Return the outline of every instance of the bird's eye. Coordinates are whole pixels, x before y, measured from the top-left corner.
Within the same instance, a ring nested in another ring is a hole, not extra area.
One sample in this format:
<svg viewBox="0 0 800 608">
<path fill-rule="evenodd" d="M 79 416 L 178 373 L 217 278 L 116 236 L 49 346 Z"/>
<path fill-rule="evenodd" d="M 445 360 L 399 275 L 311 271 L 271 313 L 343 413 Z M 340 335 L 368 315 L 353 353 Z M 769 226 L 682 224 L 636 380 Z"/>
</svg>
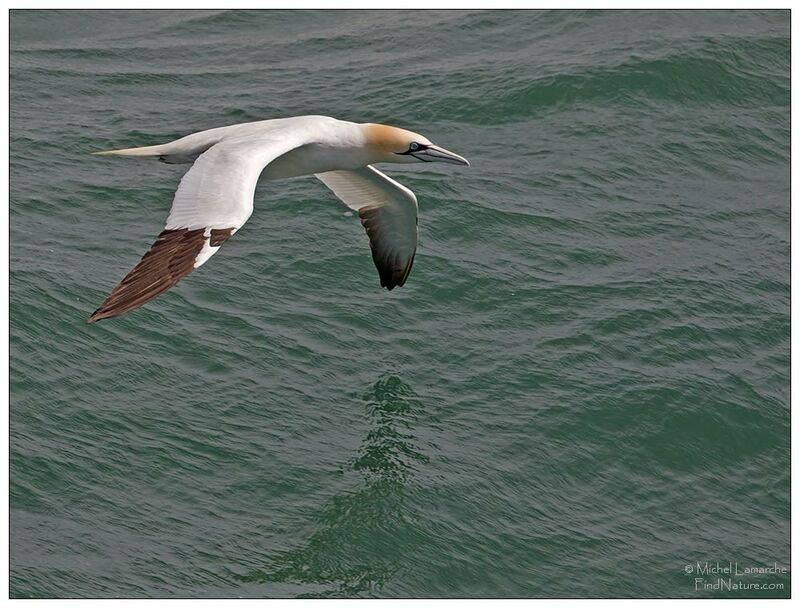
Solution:
<svg viewBox="0 0 800 608">
<path fill-rule="evenodd" d="M 413 152 L 416 151 L 417 151 L 420 149 L 420 145 L 416 142 L 412 142 L 409 147 L 409 150 Z"/>
</svg>

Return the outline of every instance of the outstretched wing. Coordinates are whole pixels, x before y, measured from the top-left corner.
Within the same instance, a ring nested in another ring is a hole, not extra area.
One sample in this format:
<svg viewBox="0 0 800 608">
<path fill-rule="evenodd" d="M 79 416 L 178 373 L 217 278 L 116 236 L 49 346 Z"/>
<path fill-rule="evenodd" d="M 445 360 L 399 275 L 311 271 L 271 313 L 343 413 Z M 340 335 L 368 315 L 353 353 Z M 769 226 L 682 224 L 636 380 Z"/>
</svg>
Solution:
<svg viewBox="0 0 800 608">
<path fill-rule="evenodd" d="M 413 192 L 371 166 L 367 166 L 356 170 L 326 172 L 316 175 L 335 195 L 351 208 L 357 211 L 369 238 L 373 259 L 379 273 L 381 285 L 389 290 L 405 284 L 413 263 L 417 245 L 418 232 L 417 225 L 418 202 Z"/>
<path fill-rule="evenodd" d="M 184 277 L 207 261 L 248 219 L 253 209 L 253 196 L 258 178 L 263 168 L 276 158 L 303 143 L 289 138 L 268 140 L 251 138 L 223 140 L 201 154 L 182 179 L 176 192 L 166 226 L 150 249 L 89 318 L 89 323 L 127 313 L 141 306 L 173 286 Z"/>
</svg>

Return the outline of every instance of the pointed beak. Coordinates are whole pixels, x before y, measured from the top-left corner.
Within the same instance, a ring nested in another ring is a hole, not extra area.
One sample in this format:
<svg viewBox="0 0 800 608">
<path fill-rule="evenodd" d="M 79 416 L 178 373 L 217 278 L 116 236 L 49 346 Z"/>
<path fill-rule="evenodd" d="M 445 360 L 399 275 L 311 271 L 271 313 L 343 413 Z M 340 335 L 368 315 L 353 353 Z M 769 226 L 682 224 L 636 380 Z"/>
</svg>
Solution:
<svg viewBox="0 0 800 608">
<path fill-rule="evenodd" d="M 469 161 L 463 157 L 438 146 L 434 145 L 429 145 L 427 148 L 420 152 L 414 154 L 416 157 L 428 162 L 444 162 L 468 166 L 470 165 Z"/>
</svg>

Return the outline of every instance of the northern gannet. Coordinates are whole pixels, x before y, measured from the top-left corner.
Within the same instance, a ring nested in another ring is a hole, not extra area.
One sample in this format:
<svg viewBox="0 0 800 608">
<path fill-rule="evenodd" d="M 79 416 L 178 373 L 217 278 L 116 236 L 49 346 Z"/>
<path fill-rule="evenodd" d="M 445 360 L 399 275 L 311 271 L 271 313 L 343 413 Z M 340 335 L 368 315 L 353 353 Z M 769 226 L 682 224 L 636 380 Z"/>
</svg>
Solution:
<svg viewBox="0 0 800 608">
<path fill-rule="evenodd" d="M 399 128 L 381 124 L 347 122 L 324 116 L 301 116 L 239 124 L 202 131 L 161 145 L 97 152 L 93 154 L 157 158 L 166 163 L 194 163 L 180 181 L 164 229 L 150 249 L 89 318 L 88 323 L 124 314 L 141 306 L 175 285 L 178 281 L 203 264 L 247 221 L 253 210 L 254 193 L 259 176 L 269 180 L 314 175 L 351 209 L 357 211 L 368 236 L 374 262 L 378 270 L 381 286 L 390 290 L 405 283 L 411 269 L 417 245 L 417 201 L 414 192 L 372 167 L 376 163 L 446 162 L 469 166 L 467 159 L 433 144 L 424 136 Z"/>
</svg>

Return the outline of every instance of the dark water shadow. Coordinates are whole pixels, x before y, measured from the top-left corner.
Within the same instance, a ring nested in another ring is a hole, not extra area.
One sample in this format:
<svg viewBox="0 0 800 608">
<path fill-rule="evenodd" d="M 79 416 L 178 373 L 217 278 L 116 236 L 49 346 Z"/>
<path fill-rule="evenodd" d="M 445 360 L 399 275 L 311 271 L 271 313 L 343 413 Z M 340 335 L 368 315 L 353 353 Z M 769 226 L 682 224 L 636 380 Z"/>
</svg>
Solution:
<svg viewBox="0 0 800 608">
<path fill-rule="evenodd" d="M 356 487 L 333 497 L 311 518 L 316 529 L 302 546 L 271 556 L 268 566 L 237 578 L 246 583 L 279 583 L 326 589 L 301 593 L 298 597 L 350 597 L 371 595 L 398 570 L 408 548 L 420 540 L 412 512 L 406 510 L 407 496 L 416 468 L 430 460 L 417 444 L 413 431 L 421 417 L 428 417 L 418 397 L 411 387 L 396 375 L 384 375 L 362 397 L 373 424 L 356 455 L 347 468 L 360 474 L 361 478 Z"/>
</svg>

